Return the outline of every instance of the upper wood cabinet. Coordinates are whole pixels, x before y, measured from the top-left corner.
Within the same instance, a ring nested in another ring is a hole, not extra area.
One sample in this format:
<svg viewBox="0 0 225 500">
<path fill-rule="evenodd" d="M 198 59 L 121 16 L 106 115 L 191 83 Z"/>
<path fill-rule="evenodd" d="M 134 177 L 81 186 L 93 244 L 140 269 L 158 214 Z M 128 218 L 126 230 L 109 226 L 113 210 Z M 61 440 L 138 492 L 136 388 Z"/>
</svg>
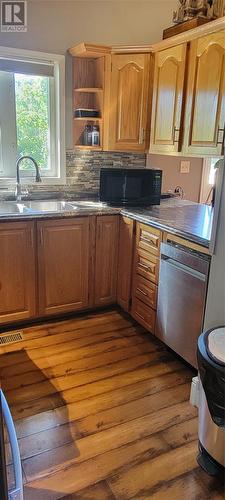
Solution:
<svg viewBox="0 0 225 500">
<path fill-rule="evenodd" d="M 220 155 L 223 153 L 224 132 L 225 118 L 225 31 L 221 31 L 204 37 L 191 42 L 190 49 L 189 72 L 187 91 L 187 101 L 185 125 L 185 138 L 183 151 L 187 154 L 197 154 Z"/>
<path fill-rule="evenodd" d="M 96 250 L 95 273 L 95 305 L 98 306 L 116 303 L 117 281 L 118 246 L 119 236 L 119 216 L 115 215 L 111 216 L 103 216 L 97 217 L 96 240 Z"/>
<path fill-rule="evenodd" d="M 148 134 L 147 116 L 148 106 L 149 70 L 150 54 L 120 54 L 112 56 L 111 91 L 110 102 L 109 139 L 109 149 L 123 151 L 145 151 L 147 146 Z"/>
<path fill-rule="evenodd" d="M 23 320 L 33 317 L 36 311 L 35 304 L 36 283 L 35 256 L 35 251 L 34 247 L 35 243 L 34 226 L 34 222 L 17 222 L 13 223 L 0 223 L 0 253 L 1 257 L 0 274 L 0 324 Z"/>
<path fill-rule="evenodd" d="M 66 219 L 38 222 L 38 248 L 39 270 L 39 311 L 40 315 L 44 315 L 77 310 L 88 308 L 89 268 L 89 217 Z"/>
<path fill-rule="evenodd" d="M 135 222 L 131 219 L 126 217 L 120 217 L 119 238 L 119 246 L 118 269 L 118 276 L 117 297 L 117 301 L 124 310 L 128 311 L 130 307 L 131 293 L 132 269 L 133 254 L 134 238 L 133 236 L 134 232 L 134 226 Z"/>
<path fill-rule="evenodd" d="M 182 109 L 184 89 L 184 82 L 187 44 L 182 44 L 156 53 L 155 58 L 155 63 L 153 89 L 152 112 L 150 146 L 150 152 L 175 152 L 180 151 L 181 147 L 182 133 Z"/>
</svg>

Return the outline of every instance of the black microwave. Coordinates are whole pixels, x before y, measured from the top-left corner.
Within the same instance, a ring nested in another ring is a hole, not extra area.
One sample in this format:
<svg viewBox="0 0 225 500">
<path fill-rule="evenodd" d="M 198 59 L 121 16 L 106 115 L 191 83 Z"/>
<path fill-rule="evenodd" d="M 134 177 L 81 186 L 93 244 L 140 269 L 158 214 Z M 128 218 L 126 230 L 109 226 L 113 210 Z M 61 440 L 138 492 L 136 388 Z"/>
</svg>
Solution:
<svg viewBox="0 0 225 500">
<path fill-rule="evenodd" d="M 128 205 L 129 206 L 138 206 L 159 205 L 161 197 L 162 175 L 162 171 L 154 169 L 136 169 L 128 168 L 124 169 L 110 168 L 102 168 L 100 172 L 100 201 L 116 206 Z"/>
</svg>

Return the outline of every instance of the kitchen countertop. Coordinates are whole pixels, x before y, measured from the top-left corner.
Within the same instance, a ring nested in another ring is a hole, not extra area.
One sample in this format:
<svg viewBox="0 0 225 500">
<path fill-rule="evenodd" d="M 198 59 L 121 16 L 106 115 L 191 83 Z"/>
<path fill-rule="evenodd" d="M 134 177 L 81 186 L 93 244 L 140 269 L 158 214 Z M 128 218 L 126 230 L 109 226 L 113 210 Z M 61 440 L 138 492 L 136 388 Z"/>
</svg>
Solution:
<svg viewBox="0 0 225 500">
<path fill-rule="evenodd" d="M 64 202 L 57 200 L 46 201 L 45 211 L 40 211 L 41 202 L 34 201 L 30 202 L 24 201 L 18 203 L 5 201 L 0 203 L 0 221 L 10 222 L 18 220 L 55 218 L 64 217 L 77 217 L 95 215 L 100 215 L 121 214 L 160 229 L 180 236 L 208 248 L 210 243 L 213 215 L 213 211 L 212 207 L 195 203 L 187 200 L 183 200 L 176 198 L 161 200 L 161 205 L 142 208 L 128 207 L 125 208 L 111 207 L 96 201 L 81 200 L 72 202 L 69 200 Z M 48 203 L 49 210 L 47 210 Z"/>
<path fill-rule="evenodd" d="M 121 214 L 131 217 L 142 222 L 153 226 L 160 229 L 177 235 L 208 248 L 210 243 L 213 218 L 213 210 L 211 206 L 196 203 L 186 200 L 176 199 L 173 198 L 168 200 L 163 200 L 159 206 L 154 206 L 147 208 L 140 208 L 122 209 Z"/>
</svg>

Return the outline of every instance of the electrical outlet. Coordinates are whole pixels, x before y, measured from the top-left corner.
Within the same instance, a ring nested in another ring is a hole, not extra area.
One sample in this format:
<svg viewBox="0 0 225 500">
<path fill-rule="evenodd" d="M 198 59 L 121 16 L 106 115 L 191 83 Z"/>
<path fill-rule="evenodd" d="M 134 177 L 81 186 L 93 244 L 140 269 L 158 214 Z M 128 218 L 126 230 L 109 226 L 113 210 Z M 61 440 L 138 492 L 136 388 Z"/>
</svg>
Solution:
<svg viewBox="0 0 225 500">
<path fill-rule="evenodd" d="M 180 166 L 180 173 L 181 173 L 185 174 L 190 173 L 190 163 L 192 162 L 188 161 L 181 161 Z"/>
</svg>

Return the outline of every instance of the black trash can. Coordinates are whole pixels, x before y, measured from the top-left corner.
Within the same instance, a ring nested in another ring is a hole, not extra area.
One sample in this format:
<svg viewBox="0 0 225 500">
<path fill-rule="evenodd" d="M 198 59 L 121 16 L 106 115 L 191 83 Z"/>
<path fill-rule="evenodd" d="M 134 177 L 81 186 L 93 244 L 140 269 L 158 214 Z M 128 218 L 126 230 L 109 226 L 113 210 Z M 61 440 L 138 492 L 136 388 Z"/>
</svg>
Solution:
<svg viewBox="0 0 225 500">
<path fill-rule="evenodd" d="M 198 398 L 199 420 L 199 451 L 198 462 L 205 471 L 212 475 L 221 475 L 225 478 L 225 327 L 223 326 L 208 331 L 202 334 L 198 340 L 198 350 L 197 354 L 199 374 L 199 393 Z"/>
</svg>

